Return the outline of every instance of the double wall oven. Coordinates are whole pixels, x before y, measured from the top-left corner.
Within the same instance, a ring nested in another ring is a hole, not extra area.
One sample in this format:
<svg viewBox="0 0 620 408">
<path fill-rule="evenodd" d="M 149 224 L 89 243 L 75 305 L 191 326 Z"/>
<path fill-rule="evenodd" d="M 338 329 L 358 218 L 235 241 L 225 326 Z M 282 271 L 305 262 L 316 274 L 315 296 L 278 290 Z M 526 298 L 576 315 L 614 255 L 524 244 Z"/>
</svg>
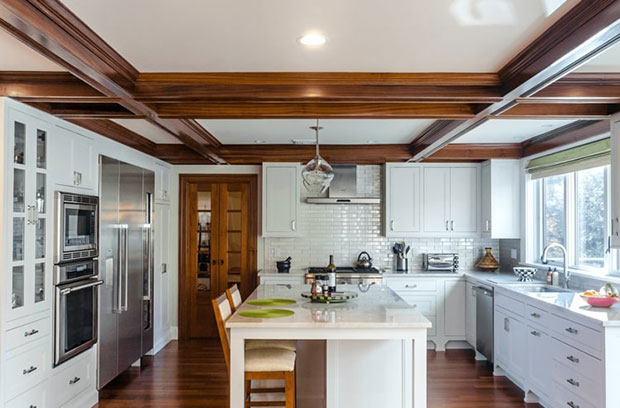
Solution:
<svg viewBox="0 0 620 408">
<path fill-rule="evenodd" d="M 55 287 L 54 320 L 54 365 L 57 365 L 85 351 L 97 342 L 98 288 L 103 282 L 98 275 L 98 197 L 56 192 L 55 251 L 54 283 Z"/>
</svg>

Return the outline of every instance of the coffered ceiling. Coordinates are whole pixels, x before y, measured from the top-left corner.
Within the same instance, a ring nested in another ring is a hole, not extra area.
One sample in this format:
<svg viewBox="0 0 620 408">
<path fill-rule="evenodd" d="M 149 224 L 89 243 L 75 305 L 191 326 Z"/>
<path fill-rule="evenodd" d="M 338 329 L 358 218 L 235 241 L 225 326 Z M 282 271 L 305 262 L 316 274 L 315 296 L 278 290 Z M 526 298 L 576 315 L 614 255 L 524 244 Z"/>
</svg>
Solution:
<svg viewBox="0 0 620 408">
<path fill-rule="evenodd" d="M 371 163 L 405 160 L 481 160 L 491 158 L 520 157 L 604 133 L 609 127 L 608 116 L 620 110 L 620 0 L 439 0 L 431 2 L 396 0 L 385 3 L 369 0 L 294 2 L 285 0 L 255 1 L 185 0 L 83 1 L 3 0 L 0 4 L 0 96 L 9 96 L 172 163 L 257 163 L 276 160 L 305 161 L 313 146 L 293 144 L 293 140 L 310 143 L 314 136 L 309 127 L 320 117 L 325 156 L 332 160 Z M 296 40 L 309 31 L 322 32 L 328 39 L 323 47 L 305 47 Z"/>
<path fill-rule="evenodd" d="M 324 0 L 302 1 L 278 0 L 261 1 L 251 0 L 174 0 L 63 0 L 65 4 L 106 41 L 141 72 L 452 72 L 495 72 L 579 1 L 575 0 L 438 0 L 431 1 L 391 0 L 385 2 L 373 0 Z M 307 31 L 319 31 L 327 36 L 327 44 L 318 50 L 301 47 L 296 40 Z"/>
</svg>

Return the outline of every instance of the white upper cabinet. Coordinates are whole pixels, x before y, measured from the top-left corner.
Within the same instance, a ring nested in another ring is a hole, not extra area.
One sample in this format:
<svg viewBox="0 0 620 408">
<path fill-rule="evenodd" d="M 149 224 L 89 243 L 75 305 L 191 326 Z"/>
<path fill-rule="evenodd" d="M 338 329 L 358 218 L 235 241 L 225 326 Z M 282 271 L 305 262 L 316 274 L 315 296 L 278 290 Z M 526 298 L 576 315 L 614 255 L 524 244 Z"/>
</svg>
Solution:
<svg viewBox="0 0 620 408">
<path fill-rule="evenodd" d="M 160 163 L 156 163 L 155 166 L 156 170 L 155 173 L 156 195 L 155 193 L 156 200 L 160 201 L 164 201 L 168 202 L 170 199 L 169 195 L 170 181 L 170 167 L 167 166 Z"/>
<path fill-rule="evenodd" d="M 439 233 L 446 233 L 449 231 L 450 211 L 450 168 L 446 167 L 425 167 L 423 171 L 424 199 L 423 200 L 423 216 L 424 232 Z"/>
<path fill-rule="evenodd" d="M 395 236 L 400 237 L 417 234 L 421 231 L 420 217 L 421 189 L 421 169 L 420 165 L 401 164 L 387 164 L 385 173 L 386 177 L 385 188 L 385 213 L 384 232 L 386 237 Z"/>
<path fill-rule="evenodd" d="M 610 117 L 611 127 L 611 206 L 611 246 L 614 248 L 620 248 L 620 113 L 616 113 Z"/>
<path fill-rule="evenodd" d="M 423 232 L 428 234 L 444 236 L 468 236 L 477 235 L 479 231 L 478 224 L 480 184 L 479 165 L 451 165 L 443 167 L 428 166 L 423 169 Z"/>
<path fill-rule="evenodd" d="M 520 160 L 509 160 L 499 159 L 488 161 L 482 164 L 481 171 L 481 206 L 482 212 L 480 228 L 483 236 L 495 239 L 519 239 L 521 232 L 520 192 L 521 170 Z"/>
<path fill-rule="evenodd" d="M 89 190 L 96 193 L 98 189 L 97 169 L 98 167 L 98 158 L 95 152 L 95 143 L 93 139 L 76 132 L 61 127 L 55 126 L 56 137 L 50 146 L 53 156 L 66 158 L 63 160 L 58 160 L 54 161 L 54 165 L 55 183 L 59 185 L 82 190 Z"/>
<path fill-rule="evenodd" d="M 300 235 L 299 209 L 300 205 L 300 188 L 301 180 L 300 165 L 293 163 L 263 163 L 262 204 L 262 235 L 265 237 L 287 237 Z"/>
</svg>

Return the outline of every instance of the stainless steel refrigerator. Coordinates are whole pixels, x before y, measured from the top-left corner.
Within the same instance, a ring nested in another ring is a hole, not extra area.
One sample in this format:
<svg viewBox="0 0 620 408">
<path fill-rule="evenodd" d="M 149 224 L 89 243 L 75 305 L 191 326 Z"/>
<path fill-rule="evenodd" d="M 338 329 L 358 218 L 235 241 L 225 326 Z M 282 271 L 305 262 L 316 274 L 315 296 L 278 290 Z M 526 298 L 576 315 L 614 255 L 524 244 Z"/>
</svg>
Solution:
<svg viewBox="0 0 620 408">
<path fill-rule="evenodd" d="M 152 222 L 154 215 L 153 195 L 154 189 L 154 173 L 150 171 L 101 155 L 100 160 L 100 275 L 104 282 L 100 289 L 99 304 L 98 377 L 99 390 L 153 348 L 153 237 Z"/>
</svg>

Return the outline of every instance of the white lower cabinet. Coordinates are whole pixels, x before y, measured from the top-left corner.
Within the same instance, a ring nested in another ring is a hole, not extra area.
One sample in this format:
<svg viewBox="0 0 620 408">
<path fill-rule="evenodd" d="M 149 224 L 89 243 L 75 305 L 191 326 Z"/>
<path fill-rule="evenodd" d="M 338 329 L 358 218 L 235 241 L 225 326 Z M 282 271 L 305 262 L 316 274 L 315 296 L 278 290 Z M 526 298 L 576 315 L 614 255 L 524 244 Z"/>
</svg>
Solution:
<svg viewBox="0 0 620 408">
<path fill-rule="evenodd" d="M 464 339 L 466 330 L 466 311 L 465 307 L 466 299 L 466 282 L 463 280 L 456 280 L 450 279 L 444 281 L 444 334 L 447 336 L 456 336 Z"/>
<path fill-rule="evenodd" d="M 465 334 L 466 340 L 472 347 L 476 348 L 476 293 L 473 288 L 475 286 L 473 283 L 467 282 L 466 285 L 466 299 L 465 303 L 466 315 L 466 327 Z"/>
<path fill-rule="evenodd" d="M 536 395 L 544 407 L 591 408 L 611 408 L 620 407 L 620 397 L 617 388 L 620 372 L 620 327 L 604 326 L 599 322 L 589 320 L 570 311 L 561 309 L 531 297 L 502 288 L 496 289 L 495 296 L 495 359 L 496 373 L 503 371 L 525 391 L 529 400 L 529 393 Z"/>
<path fill-rule="evenodd" d="M 94 350 L 91 350 L 78 357 L 69 361 L 65 366 L 59 366 L 50 378 L 50 385 L 52 390 L 58 390 L 50 395 L 51 407 L 60 407 L 66 404 L 80 394 L 93 386 L 95 369 L 94 368 Z"/>
<path fill-rule="evenodd" d="M 5 404 L 5 408 L 29 408 L 33 407 L 38 408 L 43 408 L 47 407 L 47 381 L 40 384 L 25 392 L 19 396 L 9 401 Z"/>
<path fill-rule="evenodd" d="M 45 380 L 47 376 L 51 359 L 49 343 L 47 338 L 40 341 L 16 350 L 15 356 L 8 357 L 3 363 L 2 376 L 7 379 L 11 379 L 10 384 L 5 381 L 4 396 L 5 400 L 10 400 Z"/>
</svg>

